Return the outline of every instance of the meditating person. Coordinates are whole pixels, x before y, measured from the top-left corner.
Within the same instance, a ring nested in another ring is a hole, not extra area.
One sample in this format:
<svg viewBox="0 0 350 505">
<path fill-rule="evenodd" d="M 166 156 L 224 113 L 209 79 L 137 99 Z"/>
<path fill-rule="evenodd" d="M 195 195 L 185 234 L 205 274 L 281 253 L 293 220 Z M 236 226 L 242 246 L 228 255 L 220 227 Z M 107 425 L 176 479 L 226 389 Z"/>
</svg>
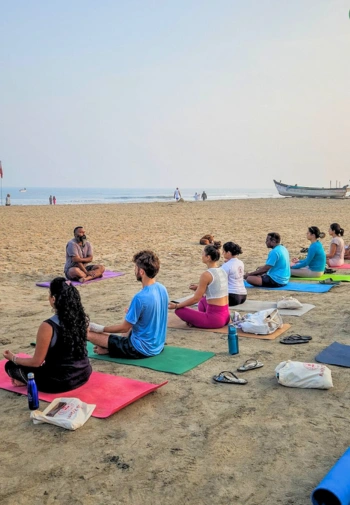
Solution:
<svg viewBox="0 0 350 505">
<path fill-rule="evenodd" d="M 275 232 L 271 232 L 267 235 L 265 243 L 267 248 L 271 249 L 268 255 L 265 265 L 252 272 L 244 274 L 244 277 L 248 283 L 254 286 L 260 286 L 272 288 L 285 286 L 288 282 L 290 277 L 290 263 L 288 250 L 281 244 L 281 238 L 279 234 Z"/>
<path fill-rule="evenodd" d="M 324 274 L 324 270 L 326 265 L 326 255 L 322 245 L 319 241 L 321 233 L 318 227 L 314 226 L 308 227 L 307 235 L 307 239 L 312 243 L 308 249 L 307 257 L 303 260 L 299 260 L 298 258 L 293 258 L 291 266 L 291 275 L 294 277 L 320 277 Z"/>
<path fill-rule="evenodd" d="M 82 283 L 102 276 L 105 270 L 104 265 L 94 264 L 87 265 L 93 261 L 93 252 L 92 245 L 86 239 L 85 229 L 81 226 L 76 226 L 73 231 L 75 237 L 66 244 L 66 261 L 64 271 L 67 279 L 78 281 Z"/>
<path fill-rule="evenodd" d="M 235 306 L 244 303 L 247 297 L 247 291 L 244 284 L 244 264 L 237 256 L 243 253 L 241 247 L 233 242 L 226 242 L 223 246 L 223 255 L 225 262 L 221 267 L 228 274 L 228 286 L 229 306 Z"/>
<path fill-rule="evenodd" d="M 11 378 L 14 386 L 25 386 L 27 382 L 27 373 L 33 373 L 39 391 L 51 393 L 60 393 L 76 389 L 87 382 L 92 372 L 91 366 L 87 356 L 86 341 L 89 319 L 83 308 L 78 290 L 68 281 L 62 277 L 57 277 L 51 281 L 49 291 L 49 303 L 56 313 L 40 325 L 37 335 L 35 352 L 33 357 L 20 357 L 9 350 L 5 350 L 3 354 L 8 361 L 5 365 L 5 371 Z"/>
<path fill-rule="evenodd" d="M 228 280 L 226 272 L 216 264 L 220 258 L 219 247 L 214 245 L 207 245 L 204 249 L 202 255 L 202 262 L 207 265 L 208 270 L 201 274 L 198 285 L 193 283 L 188 287 L 195 292 L 193 296 L 186 300 L 179 303 L 169 302 L 169 309 L 175 309 L 175 314 L 190 326 L 201 328 L 211 329 L 220 328 L 226 325 L 230 320 L 230 316 L 228 302 Z M 198 302 L 198 310 L 193 309 L 188 307 Z"/>
<path fill-rule="evenodd" d="M 340 266 L 344 264 L 344 260 L 345 248 L 343 237 L 344 233 L 344 229 L 340 227 L 339 223 L 331 223 L 329 230 L 329 234 L 332 238 L 330 245 L 330 250 L 326 257 L 327 265 L 331 267 L 335 267 Z"/>
<path fill-rule="evenodd" d="M 142 290 L 134 296 L 126 313 L 125 320 L 121 324 L 107 326 L 91 323 L 87 339 L 94 344 L 94 352 L 98 354 L 108 354 L 113 357 L 140 359 L 161 354 L 165 344 L 167 327 L 168 305 L 169 300 L 166 288 L 155 280 L 160 268 L 160 262 L 158 256 L 150 250 L 144 250 L 134 255 L 133 260 L 135 267 L 135 278 L 142 283 Z M 113 333 L 123 333 L 123 335 L 117 335 Z"/>
</svg>

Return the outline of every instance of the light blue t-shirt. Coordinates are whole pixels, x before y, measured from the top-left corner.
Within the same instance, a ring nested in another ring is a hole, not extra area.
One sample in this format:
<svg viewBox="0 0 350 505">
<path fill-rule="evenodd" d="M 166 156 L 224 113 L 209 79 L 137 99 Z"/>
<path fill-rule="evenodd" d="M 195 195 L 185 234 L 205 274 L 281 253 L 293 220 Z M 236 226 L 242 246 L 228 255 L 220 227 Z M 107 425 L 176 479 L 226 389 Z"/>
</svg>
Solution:
<svg viewBox="0 0 350 505">
<path fill-rule="evenodd" d="M 280 244 L 273 248 L 270 252 L 267 259 L 266 264 L 272 267 L 268 270 L 267 275 L 278 284 L 285 285 L 289 282 L 290 276 L 290 265 L 289 254 L 287 250 L 283 245 Z"/>
<path fill-rule="evenodd" d="M 315 241 L 309 247 L 307 256 L 304 260 L 300 261 L 291 268 L 296 269 L 302 268 L 308 266 L 311 271 L 318 272 L 323 272 L 325 268 L 326 264 L 326 255 L 322 245 L 319 241 Z"/>
<path fill-rule="evenodd" d="M 157 355 L 163 350 L 166 338 L 168 310 L 169 297 L 166 288 L 161 284 L 157 282 L 156 283 L 145 287 L 133 297 L 129 308 L 125 318 L 127 322 L 133 325 L 130 338 L 132 344 L 137 351 L 147 356 L 153 356 Z"/>
</svg>

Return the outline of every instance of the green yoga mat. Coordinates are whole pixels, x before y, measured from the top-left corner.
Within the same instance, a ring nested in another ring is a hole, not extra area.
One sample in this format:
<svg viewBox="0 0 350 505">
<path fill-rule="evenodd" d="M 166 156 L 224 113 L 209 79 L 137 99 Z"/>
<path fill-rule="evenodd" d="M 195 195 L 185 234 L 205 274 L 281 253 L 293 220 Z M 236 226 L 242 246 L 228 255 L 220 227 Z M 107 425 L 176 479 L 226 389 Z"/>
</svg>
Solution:
<svg viewBox="0 0 350 505">
<path fill-rule="evenodd" d="M 89 358 L 117 363 L 121 364 L 137 366 L 147 368 L 158 371 L 180 375 L 194 368 L 204 362 L 216 355 L 212 352 L 197 351 L 192 349 L 169 346 L 165 346 L 161 354 L 155 356 L 142 359 L 135 359 L 113 358 L 108 355 L 98 355 L 93 352 L 93 344 L 89 342 L 87 344 Z"/>
<path fill-rule="evenodd" d="M 321 280 L 332 279 L 333 281 L 346 282 L 350 282 L 350 275 L 332 274 L 324 274 L 320 277 L 315 278 L 305 277 L 294 277 L 290 279 L 293 280 L 297 280 L 295 279 L 302 280 L 310 280 L 317 281 Z"/>
</svg>

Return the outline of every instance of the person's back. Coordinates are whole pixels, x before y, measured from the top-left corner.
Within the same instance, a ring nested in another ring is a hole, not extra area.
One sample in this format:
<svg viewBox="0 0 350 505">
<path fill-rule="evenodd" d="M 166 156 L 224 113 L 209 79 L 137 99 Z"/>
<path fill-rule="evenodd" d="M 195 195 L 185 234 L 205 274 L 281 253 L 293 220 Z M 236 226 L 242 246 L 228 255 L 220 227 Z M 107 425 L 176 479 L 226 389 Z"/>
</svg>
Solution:
<svg viewBox="0 0 350 505">
<path fill-rule="evenodd" d="M 315 271 L 324 271 L 326 264 L 326 256 L 325 252 L 321 243 L 317 240 L 310 245 L 307 258 L 303 261 L 307 264 L 302 266 L 308 266 L 310 270 Z M 302 260 L 299 264 L 300 265 L 304 264 Z"/>
<path fill-rule="evenodd" d="M 228 278 L 228 293 L 236 294 L 241 295 L 246 295 L 247 291 L 244 282 L 244 264 L 240 259 L 236 258 L 232 258 L 220 267 L 227 272 Z"/>
<path fill-rule="evenodd" d="M 158 354 L 163 350 L 166 338 L 168 310 L 169 297 L 166 288 L 161 284 L 157 282 L 151 285 L 146 286 L 138 293 L 134 296 L 125 318 L 132 325 L 131 342 L 135 349 L 146 356 L 153 356 Z"/>
<path fill-rule="evenodd" d="M 290 276 L 290 260 L 288 250 L 281 244 L 279 244 L 271 250 L 268 256 L 266 264 L 272 267 L 268 270 L 267 274 L 272 280 L 281 285 L 285 285 L 288 283 Z"/>
<path fill-rule="evenodd" d="M 331 240 L 331 244 L 335 244 L 336 246 L 336 251 L 333 257 L 332 258 L 332 262 L 333 260 L 335 266 L 342 263 L 344 259 L 345 250 L 345 246 L 343 238 L 339 236 L 336 236 Z"/>
</svg>

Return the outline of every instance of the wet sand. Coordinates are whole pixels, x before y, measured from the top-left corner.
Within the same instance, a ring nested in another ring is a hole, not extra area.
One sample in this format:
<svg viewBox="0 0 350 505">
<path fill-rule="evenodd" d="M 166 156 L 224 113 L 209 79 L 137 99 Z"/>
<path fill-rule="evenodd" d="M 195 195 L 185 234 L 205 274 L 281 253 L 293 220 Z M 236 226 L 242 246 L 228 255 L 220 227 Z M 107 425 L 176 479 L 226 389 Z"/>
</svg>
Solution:
<svg viewBox="0 0 350 505">
<path fill-rule="evenodd" d="M 0 500 L 3 505 L 62 504 L 76 505 L 80 504 L 221 505 L 307 505 L 312 490 L 349 445 L 348 416 L 350 369 L 331 366 L 334 388 L 327 391 L 284 388 L 274 378 L 275 366 L 286 359 L 313 362 L 315 355 L 332 342 L 349 343 L 349 286 L 345 283 L 325 294 L 297 293 L 300 302 L 313 304 L 317 307 L 302 317 L 284 317 L 285 322 L 292 324 L 291 332 L 313 336 L 312 342 L 306 345 L 283 346 L 279 342 L 240 338 L 240 355 L 228 356 L 227 341 L 218 334 L 193 330 L 184 332 L 169 328 L 167 344 L 215 352 L 214 358 L 181 376 L 177 376 L 140 368 L 92 360 L 94 370 L 156 383 L 168 380 L 169 384 L 104 420 L 91 418 L 83 428 L 73 433 L 50 425 L 34 426 L 30 420 L 26 398 L 0 390 L 1 410 L 2 471 L 0 477 Z M 350 201 L 275 199 L 259 200 L 79 206 L 1 207 L 0 300 L 0 349 L 31 353 L 39 322 L 51 316 L 47 290 L 35 286 L 35 282 L 52 278 L 63 273 L 66 242 L 72 238 L 72 230 L 77 225 L 83 225 L 94 248 L 94 261 L 103 263 L 108 269 L 126 272 L 125 276 L 79 288 L 86 311 L 94 322 L 109 324 L 120 321 L 131 298 L 141 286 L 135 281 L 131 259 L 135 252 L 147 248 L 155 250 L 162 260 L 158 280 L 166 286 L 171 299 L 189 294 L 188 285 L 197 281 L 202 271 L 200 237 L 209 232 L 222 241 L 233 240 L 241 245 L 247 272 L 264 263 L 268 252 L 265 246 L 266 232 L 278 231 L 292 258 L 308 245 L 305 235 L 307 226 L 314 225 L 327 232 L 330 222 L 339 222 L 348 234 L 344 238 L 350 241 Z M 223 370 L 234 370 L 249 357 L 257 357 L 265 367 L 244 374 L 249 383 L 242 387 L 212 383 L 211 377 Z M 249 299 L 274 301 L 289 293 L 250 289 Z M 322 242 L 328 250 L 330 240 L 328 236 Z"/>
</svg>

